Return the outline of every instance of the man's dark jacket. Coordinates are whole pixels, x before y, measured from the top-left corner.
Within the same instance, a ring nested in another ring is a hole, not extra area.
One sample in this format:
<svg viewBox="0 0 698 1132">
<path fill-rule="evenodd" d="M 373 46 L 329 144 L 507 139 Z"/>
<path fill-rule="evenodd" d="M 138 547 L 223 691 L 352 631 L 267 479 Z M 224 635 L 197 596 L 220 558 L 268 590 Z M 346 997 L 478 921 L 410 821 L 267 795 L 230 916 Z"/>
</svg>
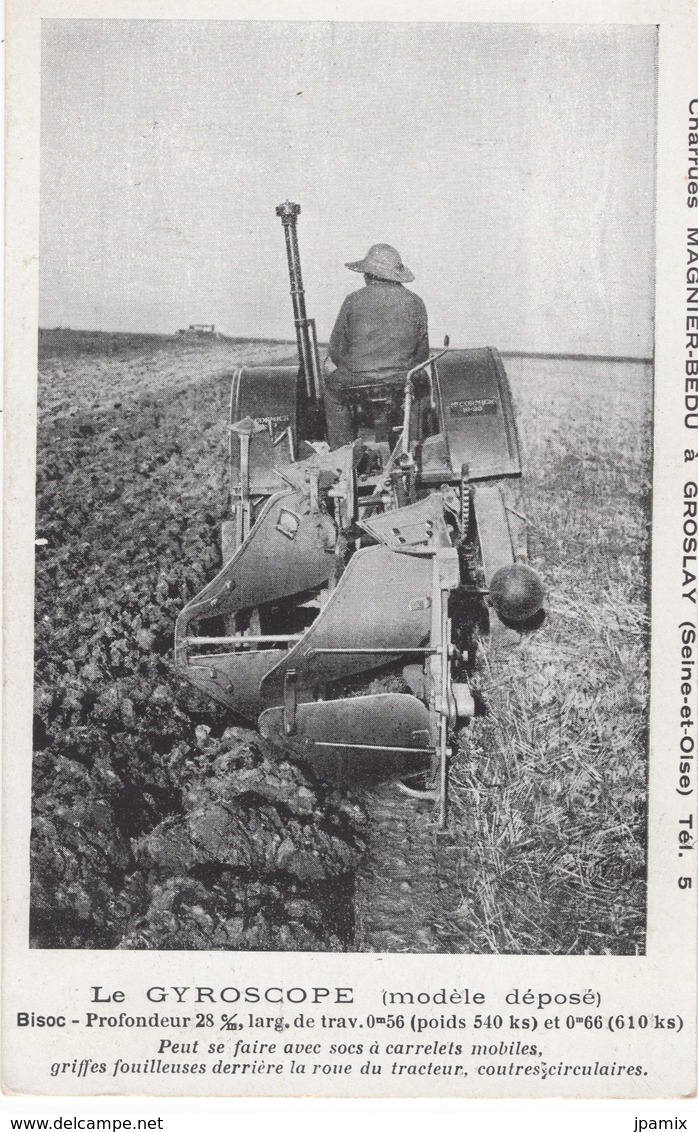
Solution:
<svg viewBox="0 0 698 1132">
<path fill-rule="evenodd" d="M 421 298 L 398 283 L 369 278 L 364 287 L 348 295 L 341 308 L 330 339 L 329 350 L 330 357 L 339 370 L 344 371 L 342 384 L 353 378 L 358 385 L 403 376 L 411 368 L 428 357 L 428 321 L 426 308 Z"/>
</svg>

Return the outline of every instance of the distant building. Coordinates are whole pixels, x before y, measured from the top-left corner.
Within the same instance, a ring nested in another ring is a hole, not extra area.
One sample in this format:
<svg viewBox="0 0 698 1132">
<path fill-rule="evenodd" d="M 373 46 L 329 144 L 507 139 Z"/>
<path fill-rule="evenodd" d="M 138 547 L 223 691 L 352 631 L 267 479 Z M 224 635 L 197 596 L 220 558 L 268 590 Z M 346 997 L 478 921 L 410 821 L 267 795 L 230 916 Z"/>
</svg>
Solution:
<svg viewBox="0 0 698 1132">
<path fill-rule="evenodd" d="M 181 335 L 197 337 L 216 336 L 215 328 L 215 324 L 191 324 L 185 329 L 183 328 L 178 330 L 178 335 Z"/>
</svg>

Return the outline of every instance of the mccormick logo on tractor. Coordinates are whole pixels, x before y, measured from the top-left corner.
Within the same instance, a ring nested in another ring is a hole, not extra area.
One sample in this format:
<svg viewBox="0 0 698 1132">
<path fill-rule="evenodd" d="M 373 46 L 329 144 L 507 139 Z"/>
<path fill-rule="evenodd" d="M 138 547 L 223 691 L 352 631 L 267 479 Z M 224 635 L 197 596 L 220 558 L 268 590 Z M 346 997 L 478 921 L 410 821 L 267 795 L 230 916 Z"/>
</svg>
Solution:
<svg viewBox="0 0 698 1132">
<path fill-rule="evenodd" d="M 498 413 L 498 403 L 496 399 L 492 398 L 479 398 L 475 399 L 450 401 L 450 413 L 452 417 L 465 417 L 479 415 L 489 415 Z"/>
</svg>

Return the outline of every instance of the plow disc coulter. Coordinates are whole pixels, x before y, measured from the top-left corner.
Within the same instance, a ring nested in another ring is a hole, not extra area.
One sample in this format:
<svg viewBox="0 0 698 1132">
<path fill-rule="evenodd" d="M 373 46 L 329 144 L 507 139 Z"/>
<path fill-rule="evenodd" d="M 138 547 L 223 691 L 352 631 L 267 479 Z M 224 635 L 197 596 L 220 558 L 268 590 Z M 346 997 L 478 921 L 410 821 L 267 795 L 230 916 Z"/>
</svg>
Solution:
<svg viewBox="0 0 698 1132">
<path fill-rule="evenodd" d="M 314 324 L 306 315 L 296 233 L 297 206 L 287 202 L 277 209 L 285 232 L 300 366 L 242 368 L 231 374 L 229 446 L 231 512 L 222 529 L 223 569 L 181 612 L 176 626 L 176 661 L 179 671 L 197 688 L 283 744 L 292 755 L 325 782 L 370 786 L 393 779 L 436 800 L 441 828 L 446 825 L 448 768 L 454 730 L 475 713 L 468 675 L 477 634 L 524 626 L 540 615 L 544 596 L 541 581 L 525 562 L 524 522 L 505 506 L 501 483 L 522 473 L 509 384 L 497 351 L 444 349 L 407 375 L 399 402 L 371 388 L 354 414 L 356 441 L 331 451 L 325 439 L 322 376 Z M 376 676 L 389 676 L 386 690 L 374 691 L 366 685 Z"/>
</svg>

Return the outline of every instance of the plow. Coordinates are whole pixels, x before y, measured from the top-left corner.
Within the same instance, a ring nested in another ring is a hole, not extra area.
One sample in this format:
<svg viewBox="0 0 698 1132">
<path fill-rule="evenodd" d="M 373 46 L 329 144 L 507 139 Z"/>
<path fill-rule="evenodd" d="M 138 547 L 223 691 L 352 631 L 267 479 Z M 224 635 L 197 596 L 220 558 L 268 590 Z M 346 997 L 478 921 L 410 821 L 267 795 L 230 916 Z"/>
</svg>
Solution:
<svg viewBox="0 0 698 1132">
<path fill-rule="evenodd" d="M 307 317 L 297 235 L 298 205 L 286 202 L 277 208 L 285 239 L 298 352 L 298 365 L 244 367 L 232 373 L 228 423 L 230 507 L 221 529 L 222 570 L 181 611 L 176 624 L 175 653 L 177 669 L 194 687 L 276 742 L 316 777 L 339 787 L 371 787 L 394 781 L 405 794 L 433 800 L 440 830 L 448 824 L 448 775 L 457 733 L 479 710 L 469 679 L 479 639 L 488 634 L 514 640 L 543 616 L 544 583 L 526 562 L 526 520 L 507 505 L 505 486 L 523 474 L 513 403 L 502 360 L 495 348 L 455 349 L 449 342 L 405 375 L 398 391 L 368 385 L 351 407 L 354 441 L 333 450 L 327 442 L 323 406 L 324 377 L 314 320 Z"/>
</svg>

